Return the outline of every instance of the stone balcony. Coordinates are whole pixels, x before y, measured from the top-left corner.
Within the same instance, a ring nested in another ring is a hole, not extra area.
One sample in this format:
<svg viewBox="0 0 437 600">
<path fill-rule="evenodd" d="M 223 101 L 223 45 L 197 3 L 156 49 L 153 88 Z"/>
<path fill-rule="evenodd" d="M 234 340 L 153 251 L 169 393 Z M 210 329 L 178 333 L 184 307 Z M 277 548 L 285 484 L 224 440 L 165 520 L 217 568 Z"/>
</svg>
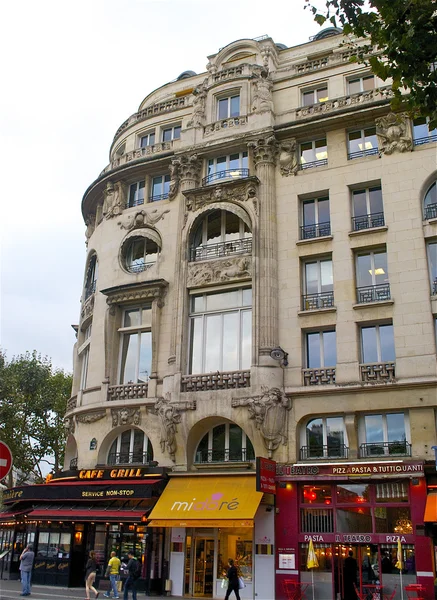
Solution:
<svg viewBox="0 0 437 600">
<path fill-rule="evenodd" d="M 374 363 L 360 364 L 360 369 L 361 381 L 367 383 L 377 383 L 393 381 L 395 380 L 395 363 L 391 361 L 386 361 L 379 363 Z"/>
<path fill-rule="evenodd" d="M 217 372 L 202 374 L 186 375 L 182 376 L 181 387 L 181 392 L 191 392 L 217 390 L 234 389 L 250 387 L 250 370 L 245 371 Z"/>
<path fill-rule="evenodd" d="M 108 387 L 107 401 L 132 400 L 140 399 L 147 398 L 148 383 L 126 383 L 128 384 L 112 385 Z"/>
<path fill-rule="evenodd" d="M 118 157 L 113 159 L 109 165 L 101 172 L 100 176 L 119 167 L 127 164 L 133 161 L 140 160 L 144 158 L 161 154 L 165 152 L 171 152 L 174 148 L 174 140 L 166 142 L 158 143 L 153 145 L 144 147 L 137 148 Z"/>
</svg>

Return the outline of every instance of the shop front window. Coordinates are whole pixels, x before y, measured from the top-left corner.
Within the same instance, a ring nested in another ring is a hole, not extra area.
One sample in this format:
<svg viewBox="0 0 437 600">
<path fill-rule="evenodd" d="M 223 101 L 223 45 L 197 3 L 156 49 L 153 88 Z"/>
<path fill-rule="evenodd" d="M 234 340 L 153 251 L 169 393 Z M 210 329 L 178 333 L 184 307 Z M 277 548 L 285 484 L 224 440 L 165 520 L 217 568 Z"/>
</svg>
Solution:
<svg viewBox="0 0 437 600">
<path fill-rule="evenodd" d="M 352 507 L 337 508 L 336 515 L 337 531 L 343 533 L 373 533 L 372 523 L 371 508 L 354 506 Z"/>
<path fill-rule="evenodd" d="M 360 504 L 364 503 L 368 503 L 370 499 L 370 484 L 337 484 L 337 493 L 336 498 L 337 504 L 352 503 Z"/>
<path fill-rule="evenodd" d="M 402 506 L 400 507 L 379 506 L 375 508 L 375 529 L 376 533 L 391 533 L 399 535 L 408 535 L 413 534 L 413 529 L 409 507 Z"/>
<path fill-rule="evenodd" d="M 217 578 L 222 578 L 226 572 L 228 567 L 228 558 L 233 557 L 236 565 L 241 575 L 246 582 L 252 581 L 252 566 L 253 558 L 252 554 L 253 546 L 253 533 L 252 529 L 246 528 L 236 528 L 231 530 L 223 529 L 219 530 L 217 571 Z"/>
<path fill-rule="evenodd" d="M 302 502 L 305 504 L 323 504 L 330 505 L 332 501 L 331 485 L 321 484 L 323 485 L 306 485 L 302 486 Z"/>
</svg>

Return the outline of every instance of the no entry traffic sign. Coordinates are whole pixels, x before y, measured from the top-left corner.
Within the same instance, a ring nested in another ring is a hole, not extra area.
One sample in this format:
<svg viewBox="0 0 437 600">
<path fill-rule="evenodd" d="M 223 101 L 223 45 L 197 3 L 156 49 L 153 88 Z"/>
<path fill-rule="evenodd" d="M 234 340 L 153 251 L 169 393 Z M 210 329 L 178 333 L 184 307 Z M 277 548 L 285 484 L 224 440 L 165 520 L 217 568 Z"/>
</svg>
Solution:
<svg viewBox="0 0 437 600">
<path fill-rule="evenodd" d="M 12 466 L 12 455 L 11 451 L 8 446 L 4 443 L 0 441 L 0 481 L 5 478 L 8 474 Z"/>
</svg>

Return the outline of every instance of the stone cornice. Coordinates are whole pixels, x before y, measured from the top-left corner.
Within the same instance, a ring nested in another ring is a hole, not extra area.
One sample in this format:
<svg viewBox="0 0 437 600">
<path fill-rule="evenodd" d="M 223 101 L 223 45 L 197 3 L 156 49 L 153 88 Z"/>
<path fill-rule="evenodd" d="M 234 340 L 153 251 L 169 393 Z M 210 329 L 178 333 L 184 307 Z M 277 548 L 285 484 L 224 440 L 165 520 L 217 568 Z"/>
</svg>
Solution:
<svg viewBox="0 0 437 600">
<path fill-rule="evenodd" d="M 164 305 L 164 298 L 167 292 L 168 282 L 163 279 L 162 279 L 132 284 L 128 284 L 105 289 L 100 292 L 108 297 L 106 301 L 109 306 L 114 305 L 147 300 L 152 300 L 156 299 L 160 308 Z"/>
</svg>

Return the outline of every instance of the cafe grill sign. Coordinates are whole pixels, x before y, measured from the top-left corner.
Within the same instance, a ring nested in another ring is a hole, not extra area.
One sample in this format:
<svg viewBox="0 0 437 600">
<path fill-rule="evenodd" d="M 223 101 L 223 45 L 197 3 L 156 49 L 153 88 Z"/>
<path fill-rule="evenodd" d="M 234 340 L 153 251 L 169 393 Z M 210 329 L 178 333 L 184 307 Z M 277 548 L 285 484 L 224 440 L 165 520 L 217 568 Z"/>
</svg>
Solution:
<svg viewBox="0 0 437 600">
<path fill-rule="evenodd" d="M 309 481 L 316 479 L 328 479 L 345 480 L 365 478 L 376 479 L 407 477 L 411 478 L 416 477 L 424 477 L 424 463 L 419 461 L 403 462 L 388 462 L 333 464 L 308 465 L 300 464 L 282 464 L 278 463 L 276 467 L 276 478 Z"/>
</svg>

